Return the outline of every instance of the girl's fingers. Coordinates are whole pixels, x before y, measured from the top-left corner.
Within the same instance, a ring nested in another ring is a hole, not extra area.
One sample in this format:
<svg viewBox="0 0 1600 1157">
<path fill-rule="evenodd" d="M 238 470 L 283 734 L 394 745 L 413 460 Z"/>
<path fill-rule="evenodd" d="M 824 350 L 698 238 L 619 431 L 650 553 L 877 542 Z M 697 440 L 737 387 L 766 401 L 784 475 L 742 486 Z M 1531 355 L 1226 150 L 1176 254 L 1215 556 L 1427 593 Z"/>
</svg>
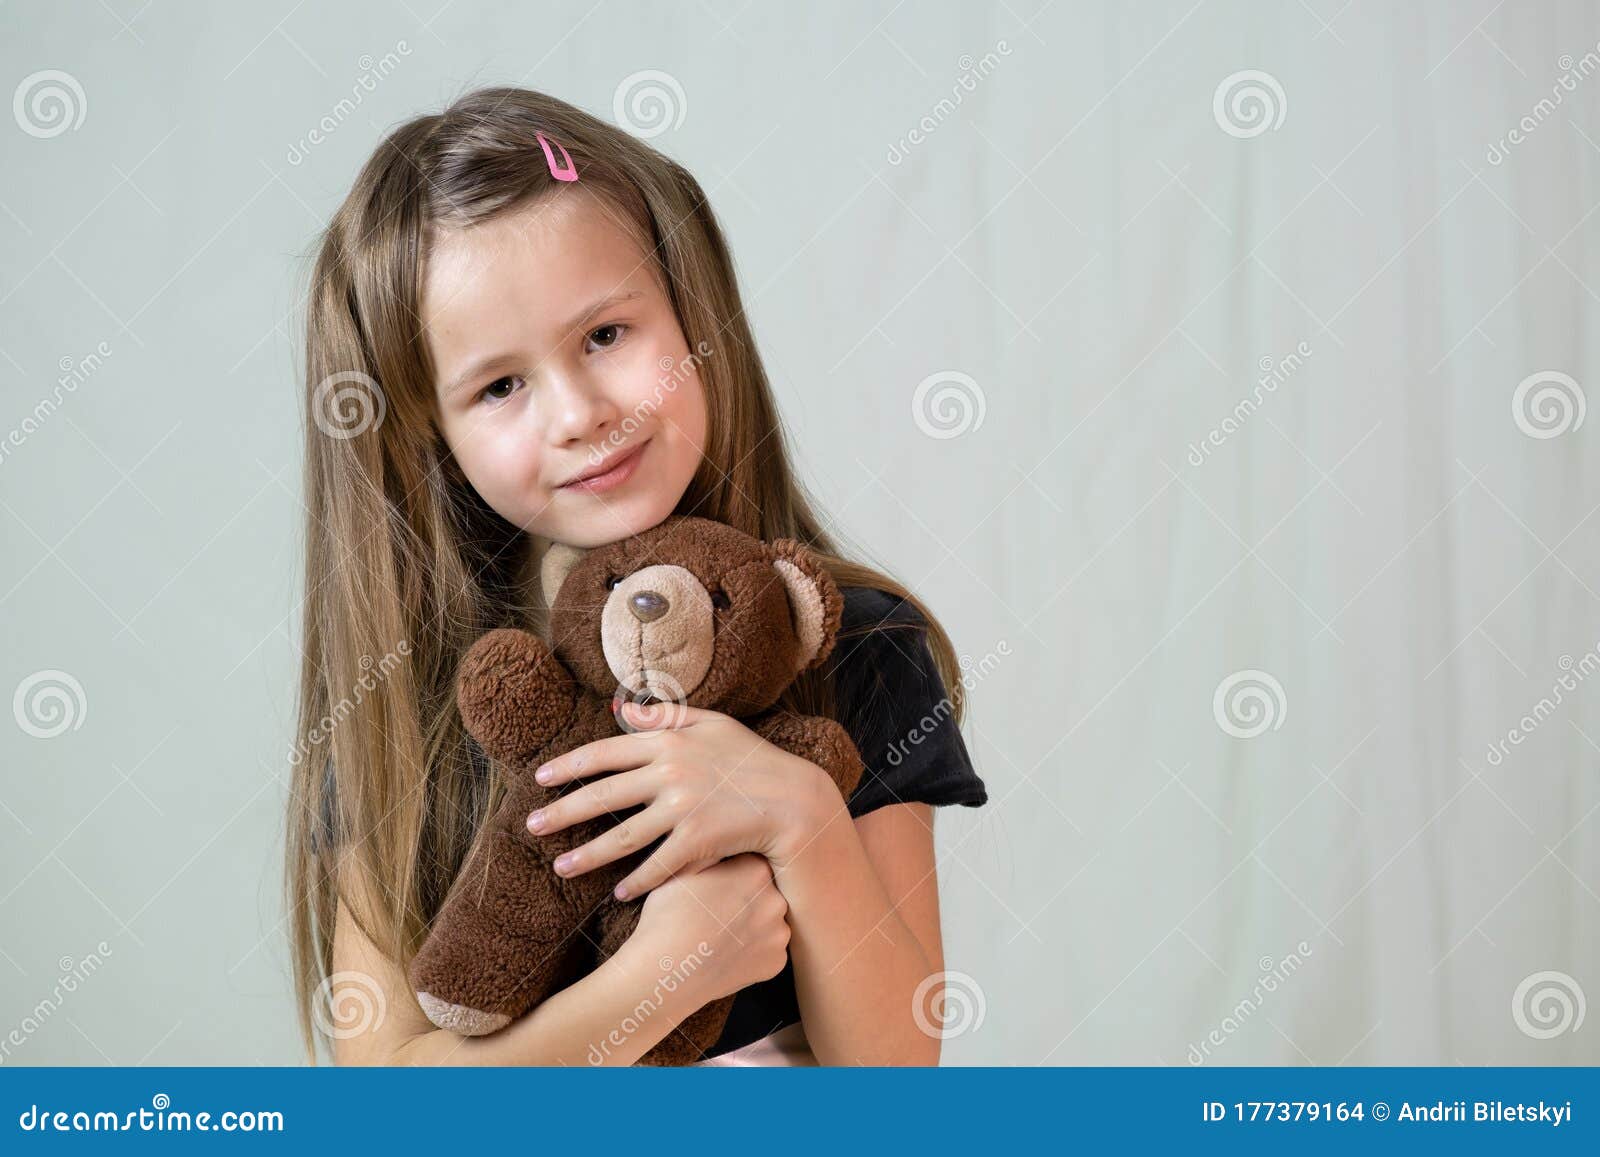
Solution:
<svg viewBox="0 0 1600 1157">
<path fill-rule="evenodd" d="M 544 785 L 553 785 L 599 772 L 631 769 L 649 762 L 654 750 L 653 740 L 648 732 L 609 737 L 586 744 L 549 761 L 535 771 L 535 780 Z"/>
<path fill-rule="evenodd" d="M 557 858 L 555 865 L 556 872 L 563 877 L 573 877 L 621 858 L 648 844 L 671 829 L 673 821 L 663 808 L 652 807 L 621 822 L 599 837 Z"/>
<path fill-rule="evenodd" d="M 614 773 L 562 797 L 529 815 L 526 828 L 535 836 L 547 835 L 583 821 L 620 811 L 654 799 L 659 790 L 659 785 L 646 767 Z"/>
<path fill-rule="evenodd" d="M 695 860 L 688 851 L 684 840 L 669 837 L 643 864 L 619 882 L 614 892 L 618 899 L 629 900 L 643 896 L 681 871 L 701 869 L 719 861 L 717 857 Z"/>
<path fill-rule="evenodd" d="M 644 732 L 682 728 L 717 717 L 722 713 L 678 703 L 663 703 L 641 704 L 625 700 L 620 706 L 620 710 L 630 724 Z"/>
</svg>

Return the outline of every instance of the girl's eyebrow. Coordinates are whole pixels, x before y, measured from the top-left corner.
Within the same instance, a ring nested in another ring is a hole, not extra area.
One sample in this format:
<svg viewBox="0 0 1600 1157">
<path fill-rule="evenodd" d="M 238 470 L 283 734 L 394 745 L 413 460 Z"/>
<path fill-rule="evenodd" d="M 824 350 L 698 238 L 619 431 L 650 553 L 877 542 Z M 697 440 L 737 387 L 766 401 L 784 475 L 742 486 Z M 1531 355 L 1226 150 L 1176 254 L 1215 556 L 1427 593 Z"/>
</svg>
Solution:
<svg viewBox="0 0 1600 1157">
<path fill-rule="evenodd" d="M 567 335 L 584 326 L 599 313 L 616 306 L 645 296 L 642 290 L 634 289 L 609 294 L 586 307 L 563 327 L 562 332 Z M 506 353 L 499 353 L 478 360 L 457 376 L 446 389 L 446 395 L 451 396 L 470 385 L 483 374 L 518 360 L 517 355 Z"/>
</svg>

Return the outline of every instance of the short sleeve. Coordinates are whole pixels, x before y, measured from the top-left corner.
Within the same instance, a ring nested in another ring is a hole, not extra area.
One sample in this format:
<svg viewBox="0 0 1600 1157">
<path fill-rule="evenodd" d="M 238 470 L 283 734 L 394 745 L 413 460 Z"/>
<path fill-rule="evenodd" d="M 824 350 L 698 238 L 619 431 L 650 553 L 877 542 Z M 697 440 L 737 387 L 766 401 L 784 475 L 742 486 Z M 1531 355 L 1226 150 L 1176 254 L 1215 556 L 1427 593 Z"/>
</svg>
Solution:
<svg viewBox="0 0 1600 1157">
<path fill-rule="evenodd" d="M 845 613 L 832 661 L 838 718 L 854 739 L 864 765 L 863 778 L 846 802 L 853 819 L 890 804 L 920 802 L 936 806 L 957 805 L 976 807 L 987 802 L 986 786 L 975 769 L 953 713 L 953 706 L 927 643 L 925 623 L 904 600 L 868 587 L 845 589 Z"/>
</svg>

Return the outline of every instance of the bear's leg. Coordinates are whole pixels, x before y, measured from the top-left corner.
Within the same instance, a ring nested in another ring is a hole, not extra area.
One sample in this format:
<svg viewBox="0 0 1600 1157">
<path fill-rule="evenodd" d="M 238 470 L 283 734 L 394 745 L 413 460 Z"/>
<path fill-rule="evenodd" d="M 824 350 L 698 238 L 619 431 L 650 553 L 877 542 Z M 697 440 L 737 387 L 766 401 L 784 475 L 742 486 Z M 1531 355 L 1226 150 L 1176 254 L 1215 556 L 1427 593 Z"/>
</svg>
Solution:
<svg viewBox="0 0 1600 1157">
<path fill-rule="evenodd" d="M 501 1029 L 573 979 L 569 974 L 574 956 L 589 958 L 590 952 L 573 953 L 567 937 L 580 935 L 586 913 L 577 909 L 540 852 L 502 831 L 478 846 L 453 887 L 409 973 L 418 1001 L 434 1025 L 466 1035 L 481 1035 Z M 565 936 L 549 930 L 575 929 Z"/>
</svg>

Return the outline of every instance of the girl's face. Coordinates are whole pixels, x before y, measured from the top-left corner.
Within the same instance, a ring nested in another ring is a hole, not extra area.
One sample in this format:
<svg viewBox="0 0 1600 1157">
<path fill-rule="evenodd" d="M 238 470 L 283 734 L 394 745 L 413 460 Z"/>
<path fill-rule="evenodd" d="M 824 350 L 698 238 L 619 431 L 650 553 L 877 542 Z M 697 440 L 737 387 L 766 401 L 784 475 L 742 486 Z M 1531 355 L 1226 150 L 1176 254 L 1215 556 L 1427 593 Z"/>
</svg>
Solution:
<svg viewBox="0 0 1600 1157">
<path fill-rule="evenodd" d="M 544 540 L 590 548 L 653 527 L 674 510 L 699 466 L 707 430 L 704 394 L 674 310 L 645 252 L 608 209 L 577 187 L 557 196 L 464 230 L 442 232 L 430 253 L 423 293 L 423 325 L 435 368 L 440 430 L 460 468 L 482 498 L 504 518 Z"/>
</svg>

